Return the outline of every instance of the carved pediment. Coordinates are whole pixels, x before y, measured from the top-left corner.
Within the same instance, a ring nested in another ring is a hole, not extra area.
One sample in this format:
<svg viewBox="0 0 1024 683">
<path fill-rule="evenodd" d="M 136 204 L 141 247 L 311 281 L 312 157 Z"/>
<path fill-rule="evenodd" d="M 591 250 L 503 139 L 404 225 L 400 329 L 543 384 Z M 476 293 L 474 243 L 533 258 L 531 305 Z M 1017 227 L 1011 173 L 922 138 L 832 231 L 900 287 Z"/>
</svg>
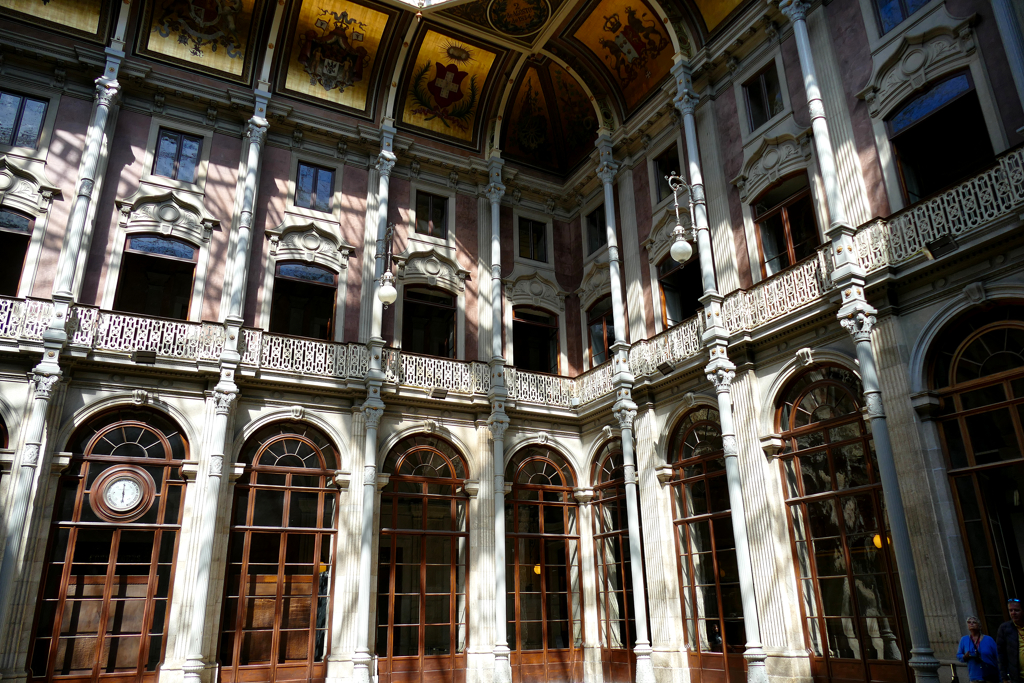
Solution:
<svg viewBox="0 0 1024 683">
<path fill-rule="evenodd" d="M 35 171 L 31 162 L 19 162 L 10 156 L 2 155 L 0 159 L 0 203 L 31 213 L 44 213 L 54 197 L 61 197 L 61 190 L 47 181 L 41 172 Z"/>
<path fill-rule="evenodd" d="M 669 252 L 671 245 L 674 240 L 673 232 L 676 225 L 676 219 L 673 207 L 667 207 L 654 217 L 651 231 L 649 237 L 642 242 L 641 246 L 647 249 L 649 262 L 653 265 L 661 262 Z M 692 223 L 688 205 L 683 203 L 681 197 L 679 220 L 686 233 L 690 234 Z"/>
<path fill-rule="evenodd" d="M 465 290 L 465 282 L 470 273 L 442 250 L 432 247 L 427 248 L 416 245 L 413 249 L 392 257 L 398 279 L 408 284 L 425 284 L 446 289 L 457 295 Z"/>
<path fill-rule="evenodd" d="M 602 297 L 611 293 L 610 274 L 609 263 L 594 261 L 587 267 L 580 287 L 577 291 L 580 297 L 581 305 L 585 311 L 593 303 Z"/>
<path fill-rule="evenodd" d="M 536 273 L 523 275 L 512 280 L 506 280 L 505 296 L 511 306 L 528 305 L 541 307 L 554 312 L 564 311 L 564 300 L 566 293 L 560 290 L 557 285 Z"/>
<path fill-rule="evenodd" d="M 147 194 L 142 189 L 128 198 L 115 200 L 120 214 L 120 224 L 129 232 L 154 232 L 181 237 L 193 242 L 208 242 L 213 229 L 219 225 L 219 220 L 213 217 L 202 204 L 191 199 L 184 198 L 174 191 L 170 191 L 157 194 Z"/>
<path fill-rule="evenodd" d="M 354 252 L 354 247 L 339 240 L 327 226 L 313 221 L 293 223 L 289 221 L 265 232 L 270 243 L 271 253 L 275 255 L 278 261 L 293 260 L 318 263 L 337 271 L 347 268 L 349 256 Z"/>
<path fill-rule="evenodd" d="M 885 118 L 910 95 L 937 78 L 966 67 L 976 50 L 976 40 L 972 26 L 975 21 L 975 14 L 965 20 L 956 20 L 946 15 L 947 23 L 941 23 L 924 29 L 921 33 L 905 36 L 892 49 L 891 53 L 878 63 L 866 88 L 858 94 L 859 98 L 867 102 L 870 116 L 874 118 Z M 944 11 L 935 14 L 936 21 L 942 21 Z"/>
<path fill-rule="evenodd" d="M 794 133 L 784 133 L 778 136 L 762 138 L 760 145 L 751 153 L 744 164 L 742 173 L 731 181 L 738 188 L 741 201 L 746 202 L 755 198 L 764 190 L 781 178 L 791 173 L 807 167 L 811 158 L 811 128 Z"/>
</svg>

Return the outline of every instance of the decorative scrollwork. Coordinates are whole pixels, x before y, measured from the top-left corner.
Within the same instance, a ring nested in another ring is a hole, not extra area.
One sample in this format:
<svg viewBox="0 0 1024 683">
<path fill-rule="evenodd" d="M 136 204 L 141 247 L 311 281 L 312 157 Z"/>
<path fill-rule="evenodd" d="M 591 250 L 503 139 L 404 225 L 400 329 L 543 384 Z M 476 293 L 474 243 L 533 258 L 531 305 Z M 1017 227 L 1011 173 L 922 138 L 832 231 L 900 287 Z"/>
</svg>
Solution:
<svg viewBox="0 0 1024 683">
<path fill-rule="evenodd" d="M 223 473 L 223 455 L 216 454 L 210 456 L 208 475 L 211 476 L 220 477 Z"/>
<path fill-rule="evenodd" d="M 726 456 L 734 456 L 738 454 L 737 441 L 735 435 L 728 434 L 722 436 L 722 442 L 724 454 Z"/>
<path fill-rule="evenodd" d="M 38 444 L 26 444 L 23 451 L 21 465 L 29 467 L 35 467 L 38 463 L 39 453 L 40 449 Z"/>
</svg>

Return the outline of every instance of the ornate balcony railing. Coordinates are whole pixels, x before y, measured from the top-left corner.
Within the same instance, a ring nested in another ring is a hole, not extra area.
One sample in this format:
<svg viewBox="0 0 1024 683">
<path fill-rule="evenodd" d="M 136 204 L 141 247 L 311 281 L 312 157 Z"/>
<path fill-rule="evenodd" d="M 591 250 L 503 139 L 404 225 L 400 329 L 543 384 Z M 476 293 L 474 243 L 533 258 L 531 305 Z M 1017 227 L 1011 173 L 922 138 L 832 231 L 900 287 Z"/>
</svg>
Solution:
<svg viewBox="0 0 1024 683">
<path fill-rule="evenodd" d="M 507 365 L 504 369 L 505 381 L 509 399 L 523 402 L 565 407 L 567 408 L 579 403 L 578 378 L 572 378 L 526 371 Z"/>
<path fill-rule="evenodd" d="M 409 353 L 398 349 L 386 348 L 382 359 L 386 382 L 429 389 L 440 388 L 450 392 L 466 394 L 486 394 L 490 386 L 490 376 L 487 364 L 475 361 L 469 362 Z"/>
</svg>

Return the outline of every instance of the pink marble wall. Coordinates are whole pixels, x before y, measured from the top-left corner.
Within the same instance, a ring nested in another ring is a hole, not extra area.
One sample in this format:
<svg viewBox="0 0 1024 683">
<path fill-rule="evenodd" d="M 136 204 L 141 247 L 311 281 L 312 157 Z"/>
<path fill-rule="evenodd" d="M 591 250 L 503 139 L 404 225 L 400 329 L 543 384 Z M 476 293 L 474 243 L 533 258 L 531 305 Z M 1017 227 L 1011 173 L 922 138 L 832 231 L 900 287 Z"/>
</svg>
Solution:
<svg viewBox="0 0 1024 683">
<path fill-rule="evenodd" d="M 554 259 L 557 284 L 562 290 L 570 293 L 565 300 L 565 309 L 563 313 L 566 322 L 567 344 L 566 354 L 569 367 L 560 369 L 563 375 L 575 376 L 582 372 L 582 362 L 580 308 L 579 297 L 575 292 L 581 284 L 583 272 L 582 265 L 583 261 L 581 231 L 581 219 L 579 214 L 569 222 L 553 221 L 553 225 L 555 253 L 564 257 Z"/>
<path fill-rule="evenodd" d="M 411 186 L 408 180 L 391 176 L 389 187 L 388 220 L 394 223 L 396 227 L 394 232 L 393 253 L 403 253 L 408 246 L 407 231 L 411 223 Z M 383 312 L 382 327 L 382 336 L 389 345 L 394 342 L 395 316 L 396 306 L 391 306 Z"/>
<path fill-rule="evenodd" d="M 221 224 L 213 231 L 209 247 L 209 261 L 202 307 L 202 319 L 212 321 L 220 320 L 225 266 L 229 259 L 228 245 L 234 212 L 234 202 L 238 179 L 238 170 L 243 147 L 243 139 L 214 133 L 211 148 L 205 192 L 205 207 Z"/>
<path fill-rule="evenodd" d="M 345 321 L 339 321 L 344 327 L 344 341 L 358 342 L 361 301 L 363 259 L 368 256 L 363 253 L 365 221 L 367 207 L 368 179 L 369 175 L 368 170 L 353 166 L 344 168 L 342 176 L 341 234 L 344 241 L 356 248 L 348 260 L 347 279 L 347 292 L 345 314 Z"/>
<path fill-rule="evenodd" d="M 638 239 L 641 244 L 649 237 L 652 226 L 651 194 L 650 189 L 649 166 L 646 160 L 633 168 L 633 189 Z M 640 246 L 640 274 L 645 306 L 645 323 L 648 338 L 655 334 L 655 314 L 661 316 L 660 305 L 660 293 L 656 305 L 652 295 L 650 273 L 651 267 L 647 247 Z"/>
<path fill-rule="evenodd" d="M 479 288 L 484 285 L 476 277 L 478 253 L 477 197 L 473 196 L 456 194 L 455 219 L 456 228 L 455 235 L 457 250 L 456 257 L 460 265 L 471 273 L 466 280 L 465 299 L 465 360 L 478 360 L 479 313 L 478 306 Z"/>
<path fill-rule="evenodd" d="M 108 275 L 108 270 L 113 250 L 117 245 L 113 242 L 119 218 L 114 199 L 128 197 L 138 189 L 142 175 L 151 117 L 129 111 L 119 111 L 113 137 L 117 142 L 111 146 L 103 187 L 97 206 L 95 227 L 86 263 L 81 296 L 82 303 L 99 306 Z M 88 120 L 89 112 L 82 112 L 83 127 Z M 65 223 L 61 223 L 62 232 Z"/>
<path fill-rule="evenodd" d="M 266 229 L 276 227 L 283 222 L 285 208 L 287 201 L 291 159 L 291 150 L 268 145 L 262 151 L 262 164 L 254 210 L 251 246 L 244 307 L 244 323 L 248 326 L 256 325 L 256 313 L 260 310 L 266 293 L 263 288 L 263 282 L 270 253 L 270 245 L 265 235 Z M 269 320 L 258 321 L 260 326 L 265 327 L 269 324 Z"/>
<path fill-rule="evenodd" d="M 51 294 L 67 224 L 74 201 L 80 161 L 89 119 L 91 114 L 92 102 L 75 98 L 67 95 L 61 98 L 48 151 L 45 176 L 62 191 L 62 198 L 54 200 L 48 220 L 36 275 L 31 294 L 33 296 L 49 298 Z"/>
<path fill-rule="evenodd" d="M 743 156 L 741 131 L 740 126 L 745 124 L 740 122 L 734 88 L 725 88 L 714 102 L 714 112 L 718 127 L 718 135 L 723 171 L 728 182 L 737 177 L 741 171 Z M 750 288 L 752 281 L 742 214 L 742 208 L 737 188 L 729 182 L 727 195 L 736 262 L 741 288 Z"/>
</svg>

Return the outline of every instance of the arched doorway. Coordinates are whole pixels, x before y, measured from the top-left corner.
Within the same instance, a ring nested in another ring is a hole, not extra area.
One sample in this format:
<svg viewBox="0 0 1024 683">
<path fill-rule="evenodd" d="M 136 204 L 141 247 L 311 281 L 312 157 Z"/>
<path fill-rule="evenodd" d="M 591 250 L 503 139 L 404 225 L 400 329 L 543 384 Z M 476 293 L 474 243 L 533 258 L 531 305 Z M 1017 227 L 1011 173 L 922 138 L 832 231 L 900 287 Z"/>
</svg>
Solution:
<svg viewBox="0 0 1024 683">
<path fill-rule="evenodd" d="M 673 432 L 666 458 L 672 466 L 671 486 L 678 558 L 680 590 L 687 642 L 690 652 L 691 681 L 742 683 L 746 678 L 743 654 L 746 641 L 730 502 L 718 410 L 708 407 L 702 407 L 686 413 Z"/>
<path fill-rule="evenodd" d="M 31 680 L 96 681 L 155 681 L 164 651 L 168 612 L 185 486 L 179 470 L 189 451 L 177 425 L 158 412 L 145 410 L 115 410 L 94 418 L 74 433 L 67 447 L 74 454 L 57 490 L 30 656 Z"/>
<path fill-rule="evenodd" d="M 575 479 L 569 466 L 557 452 L 547 448 L 531 447 L 516 454 L 506 467 L 505 480 L 513 485 L 511 493 L 506 499 L 506 568 L 508 604 L 508 638 L 514 683 L 550 681 L 574 682 L 583 680 L 583 631 L 581 599 L 578 506 L 574 496 Z"/>
<path fill-rule="evenodd" d="M 912 678 L 906 664 L 909 639 L 905 636 L 902 599 L 869 424 L 863 420 L 859 400 L 862 392 L 858 378 L 847 369 L 821 365 L 802 374 L 784 390 L 777 405 L 776 424 L 784 442 L 780 458 L 790 522 L 791 537 L 798 574 L 805 637 L 812 654 L 812 672 L 816 681 L 907 681 Z"/>
<path fill-rule="evenodd" d="M 602 447 L 595 461 L 594 525 L 599 624 L 602 664 L 606 683 L 629 683 L 635 679 L 635 656 L 634 651 L 636 636 L 628 523 L 621 440 L 615 438 Z"/>
<path fill-rule="evenodd" d="M 280 422 L 262 428 L 247 440 L 238 459 L 246 466 L 235 487 L 228 555 L 220 645 L 221 681 L 269 682 L 282 680 L 325 681 L 329 637 L 338 491 L 330 484 L 338 462 L 334 446 L 319 430 L 299 422 Z"/>
<path fill-rule="evenodd" d="M 378 572 L 376 653 L 380 683 L 464 681 L 466 672 L 468 561 L 468 501 L 461 489 L 468 473 L 464 460 L 446 440 L 426 435 L 414 435 L 401 441 L 390 450 L 382 469 L 390 477 L 381 494 Z"/>
<path fill-rule="evenodd" d="M 975 600 L 987 633 L 994 634 L 1000 622 L 1007 620 L 1006 598 L 1019 597 L 1024 588 L 1024 546 L 1018 541 L 1024 534 L 1024 505 L 1020 499 L 1024 486 L 1024 328 L 1024 306 L 1004 306 L 958 321 L 952 331 L 941 336 L 931 355 L 931 385 L 941 399 L 938 424 L 972 578 Z"/>
</svg>

